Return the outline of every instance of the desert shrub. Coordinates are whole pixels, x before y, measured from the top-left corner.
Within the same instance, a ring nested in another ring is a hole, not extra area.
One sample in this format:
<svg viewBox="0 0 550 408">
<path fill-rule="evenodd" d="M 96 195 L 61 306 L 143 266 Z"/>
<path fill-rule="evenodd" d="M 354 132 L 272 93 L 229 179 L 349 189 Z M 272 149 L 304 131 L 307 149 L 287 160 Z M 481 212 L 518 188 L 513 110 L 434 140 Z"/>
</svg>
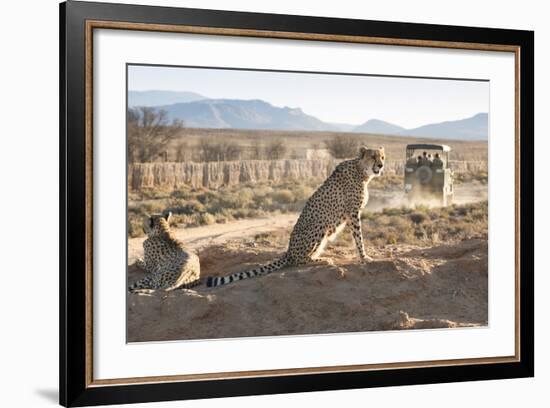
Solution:
<svg viewBox="0 0 550 408">
<path fill-rule="evenodd" d="M 143 223 L 141 217 L 139 218 L 133 218 L 129 219 L 128 226 L 128 236 L 132 238 L 134 238 L 141 237 L 145 235 L 143 228 Z"/>
<path fill-rule="evenodd" d="M 294 197 L 291 191 L 289 190 L 284 189 L 284 190 L 277 191 L 273 193 L 272 197 L 274 201 L 280 203 L 285 204 L 289 204 L 294 202 Z"/>
<path fill-rule="evenodd" d="M 429 218 L 427 214 L 426 213 L 416 212 L 411 214 L 410 213 L 409 217 L 413 223 L 418 224 L 420 224 L 427 220 Z"/>
<path fill-rule="evenodd" d="M 181 214 L 177 215 L 173 215 L 172 219 L 172 223 L 174 227 L 196 227 L 201 225 L 200 219 L 201 215 L 202 214 L 196 214 L 190 215 Z"/>
<path fill-rule="evenodd" d="M 391 217 L 388 223 L 388 225 L 395 228 L 399 230 L 400 229 L 404 230 L 410 227 L 410 222 L 406 217 L 400 216 L 402 217 Z"/>
<path fill-rule="evenodd" d="M 273 200 L 271 196 L 265 195 L 258 195 L 253 197 L 254 205 L 255 207 L 261 209 L 267 209 L 272 207 L 273 205 Z"/>
<path fill-rule="evenodd" d="M 380 212 L 365 211 L 362 215 L 365 238 L 371 245 L 380 246 L 391 244 L 403 244 L 430 245 L 441 242 L 451 242 L 474 237 L 487 238 L 487 201 L 463 206 L 456 206 L 430 209 L 419 207 L 413 210 L 406 208 L 385 209 Z"/>
<path fill-rule="evenodd" d="M 454 206 L 453 208 L 452 215 L 457 216 L 464 216 L 468 214 L 470 209 L 469 207 L 463 206 L 458 207 Z"/>
<path fill-rule="evenodd" d="M 300 184 L 295 186 L 292 190 L 293 196 L 294 194 L 295 201 L 299 202 L 302 201 L 307 201 L 312 194 L 313 194 L 313 190 L 310 186 Z"/>
<path fill-rule="evenodd" d="M 274 190 L 272 186 L 267 184 L 250 184 L 246 186 L 252 189 L 253 191 L 255 196 L 265 196 L 269 194 Z"/>
<path fill-rule="evenodd" d="M 199 161 L 203 162 L 224 161 L 232 161 L 240 159 L 242 152 L 242 146 L 234 142 L 223 139 L 215 139 L 203 138 L 198 142 L 197 148 Z"/>
<path fill-rule="evenodd" d="M 241 209 L 246 208 L 252 204 L 254 196 L 253 192 L 249 189 L 243 189 L 238 192 L 225 192 L 225 191 L 220 194 L 219 201 L 220 205 L 224 208 Z"/>
<path fill-rule="evenodd" d="M 188 199 L 193 196 L 192 189 L 189 187 L 187 187 L 183 186 L 185 187 L 180 187 L 180 188 L 173 191 L 170 195 L 171 197 L 179 199 Z"/>
<path fill-rule="evenodd" d="M 416 204 L 414 208 L 416 212 L 428 213 L 430 211 L 430 207 L 428 205 L 424 204 Z"/>
<path fill-rule="evenodd" d="M 206 191 L 198 194 L 197 193 L 196 199 L 205 205 L 208 205 L 218 200 L 219 194 L 216 193 L 212 191 Z"/>
<path fill-rule="evenodd" d="M 375 212 L 367 210 L 363 210 L 361 214 L 361 219 L 364 220 L 372 220 L 374 219 L 379 215 Z"/>
<path fill-rule="evenodd" d="M 423 228 L 416 228 L 414 231 L 414 236 L 419 240 L 426 240 L 428 237 L 427 231 Z"/>
<path fill-rule="evenodd" d="M 239 209 L 233 212 L 234 219 L 238 219 L 253 218 L 258 217 L 265 214 L 264 213 L 264 212 L 254 209 Z"/>
<path fill-rule="evenodd" d="M 338 135 L 329 140 L 325 142 L 326 147 L 329 151 L 333 157 L 342 159 L 347 158 L 355 157 L 358 153 L 360 143 L 358 138 L 354 136 L 350 135 Z"/>
<path fill-rule="evenodd" d="M 214 215 L 216 224 L 217 223 L 224 224 L 233 219 L 234 219 L 234 217 L 228 214 L 219 213 Z"/>
<path fill-rule="evenodd" d="M 210 225 L 215 223 L 216 222 L 216 218 L 211 214 L 207 213 L 201 213 L 203 214 L 198 214 L 197 221 L 198 219 L 199 225 Z"/>
<path fill-rule="evenodd" d="M 449 217 L 449 212 L 445 209 L 431 209 L 427 211 L 427 216 L 431 219 L 429 220 L 446 219 Z"/>
<path fill-rule="evenodd" d="M 399 218 L 397 217 L 392 217 L 382 213 L 383 214 L 378 214 L 378 216 L 375 221 L 376 225 L 379 226 L 389 226 L 394 218 Z"/>
<path fill-rule="evenodd" d="M 486 172 L 479 172 L 477 175 L 477 179 L 483 184 L 487 184 L 488 182 L 488 173 Z"/>
<path fill-rule="evenodd" d="M 262 233 L 256 234 L 254 237 L 254 238 L 256 241 L 260 241 L 260 240 L 264 241 L 269 239 L 271 235 L 269 233 L 263 232 Z"/>
<path fill-rule="evenodd" d="M 174 202 L 170 207 L 165 210 L 170 211 L 174 214 L 185 214 L 190 215 L 205 212 L 206 208 L 202 203 L 194 199 L 186 201 Z"/>
<path fill-rule="evenodd" d="M 259 140 L 255 139 L 252 143 L 252 144 L 249 150 L 250 152 L 250 158 L 254 160 L 261 160 L 265 158 L 264 154 L 264 150 Z"/>
<path fill-rule="evenodd" d="M 336 238 L 331 244 L 337 247 L 347 247 L 353 245 L 353 237 L 349 229 L 345 228 Z"/>
<path fill-rule="evenodd" d="M 466 172 L 456 173 L 454 174 L 453 179 L 455 184 L 470 183 L 476 183 L 484 185 L 488 185 L 488 173 L 484 171 L 475 172 L 467 171 Z"/>
<path fill-rule="evenodd" d="M 169 197 L 168 193 L 160 189 L 159 189 L 145 188 L 147 189 L 143 189 L 140 191 L 141 197 L 141 199 L 145 200 L 150 199 L 150 200 L 157 199 L 163 199 Z"/>
<path fill-rule="evenodd" d="M 144 214 L 148 214 L 148 215 L 161 213 L 165 210 L 166 206 L 166 205 L 163 201 L 150 200 L 143 202 L 143 203 L 141 207 L 141 212 Z"/>
<path fill-rule="evenodd" d="M 471 214 L 472 219 L 475 220 L 482 220 L 487 218 L 488 214 L 487 208 L 485 207 L 480 207 L 482 208 L 478 208 L 472 209 Z"/>
<path fill-rule="evenodd" d="M 406 244 L 414 243 L 415 242 L 414 230 L 413 228 L 409 226 L 409 227 L 402 229 L 399 230 L 399 233 L 397 243 Z"/>
<path fill-rule="evenodd" d="M 181 141 L 181 140 L 176 143 L 175 152 L 175 159 L 177 162 L 181 162 L 190 161 L 192 156 L 192 152 L 187 142 L 185 141 Z"/>
<path fill-rule="evenodd" d="M 385 208 L 382 210 L 382 214 L 389 216 L 393 216 L 400 215 L 403 213 L 403 209 L 401 208 L 397 208 L 387 207 L 389 208 Z"/>
<path fill-rule="evenodd" d="M 287 151 L 287 145 L 281 140 L 272 140 L 265 146 L 264 151 L 265 149 L 264 157 L 269 160 L 278 160 L 284 158 Z"/>
</svg>

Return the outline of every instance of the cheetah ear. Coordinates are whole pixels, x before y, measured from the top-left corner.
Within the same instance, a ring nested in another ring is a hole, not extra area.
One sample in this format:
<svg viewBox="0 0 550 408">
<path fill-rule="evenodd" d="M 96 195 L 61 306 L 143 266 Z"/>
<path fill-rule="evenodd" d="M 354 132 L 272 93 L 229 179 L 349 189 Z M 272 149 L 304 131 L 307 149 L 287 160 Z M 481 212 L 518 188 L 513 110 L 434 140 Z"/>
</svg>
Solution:
<svg viewBox="0 0 550 408">
<path fill-rule="evenodd" d="M 167 223 L 169 223 L 172 216 L 172 212 L 170 211 L 166 214 L 164 214 L 164 217 Z"/>
<path fill-rule="evenodd" d="M 359 150 L 359 158 L 362 159 L 364 157 L 368 150 L 368 148 L 364 146 L 361 146 Z"/>
<path fill-rule="evenodd" d="M 146 234 L 152 227 L 153 229 L 153 220 L 149 213 L 147 213 L 142 216 L 144 231 Z"/>
</svg>

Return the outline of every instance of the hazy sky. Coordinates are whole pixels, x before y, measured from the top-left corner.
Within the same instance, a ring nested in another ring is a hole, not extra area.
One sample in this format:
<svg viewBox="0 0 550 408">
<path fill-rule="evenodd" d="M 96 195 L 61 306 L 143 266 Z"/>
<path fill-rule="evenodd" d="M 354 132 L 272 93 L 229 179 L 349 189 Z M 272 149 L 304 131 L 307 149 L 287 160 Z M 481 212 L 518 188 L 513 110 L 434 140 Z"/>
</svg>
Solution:
<svg viewBox="0 0 550 408">
<path fill-rule="evenodd" d="M 128 90 L 162 90 L 195 92 L 209 98 L 246 99 L 260 99 L 279 107 L 300 107 L 304 112 L 327 122 L 359 125 L 370 119 L 380 119 L 408 128 L 441 121 L 461 119 L 472 116 L 478 112 L 489 112 L 489 82 L 366 76 L 315 74 L 173 67 L 141 66 L 128 66 Z"/>
</svg>

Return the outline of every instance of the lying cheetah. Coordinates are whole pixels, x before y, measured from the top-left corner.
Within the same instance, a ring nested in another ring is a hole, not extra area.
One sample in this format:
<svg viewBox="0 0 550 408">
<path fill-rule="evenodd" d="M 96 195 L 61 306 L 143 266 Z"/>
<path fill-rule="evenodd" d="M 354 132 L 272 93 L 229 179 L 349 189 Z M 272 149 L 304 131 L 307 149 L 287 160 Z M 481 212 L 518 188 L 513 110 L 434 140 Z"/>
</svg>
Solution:
<svg viewBox="0 0 550 408">
<path fill-rule="evenodd" d="M 380 175 L 383 169 L 385 157 L 384 148 L 372 149 L 361 147 L 357 158 L 341 162 L 329 177 L 307 201 L 298 220 L 291 234 L 287 252 L 283 257 L 269 264 L 250 270 L 221 277 L 208 277 L 206 283 L 208 287 L 215 287 L 243 279 L 268 274 L 283 267 L 301 265 L 319 261 L 320 256 L 329 240 L 333 240 L 346 225 L 351 228 L 358 252 L 363 263 L 372 259 L 365 254 L 360 215 L 368 200 L 368 194 L 367 185 L 372 178 Z"/>
<path fill-rule="evenodd" d="M 138 291 L 162 289 L 168 291 L 180 288 L 187 288 L 200 284 L 200 265 L 198 256 L 184 248 L 181 242 L 172 235 L 169 225 L 171 213 L 167 215 L 155 214 L 145 220 L 143 227 L 149 237 L 143 242 L 144 252 L 144 258 L 139 260 L 135 263 L 149 274 L 146 277 L 136 282 L 129 287 L 129 291 L 134 292 Z"/>
</svg>

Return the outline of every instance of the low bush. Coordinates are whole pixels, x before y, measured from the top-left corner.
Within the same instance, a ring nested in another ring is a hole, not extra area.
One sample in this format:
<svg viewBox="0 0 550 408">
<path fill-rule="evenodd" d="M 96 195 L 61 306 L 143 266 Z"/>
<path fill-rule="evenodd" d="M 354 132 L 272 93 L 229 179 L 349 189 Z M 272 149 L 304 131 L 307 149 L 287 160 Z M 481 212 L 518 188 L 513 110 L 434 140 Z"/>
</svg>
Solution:
<svg viewBox="0 0 550 408">
<path fill-rule="evenodd" d="M 410 213 L 409 217 L 413 223 L 418 224 L 420 224 L 427 220 L 429 218 L 427 214 L 425 213 L 420 212 L 416 212 L 411 214 Z"/>
<path fill-rule="evenodd" d="M 487 238 L 488 230 L 488 222 L 487 201 L 460 206 L 453 206 L 429 209 L 423 206 L 418 206 L 413 210 L 406 208 L 385 209 L 380 212 L 363 211 L 362 217 L 365 239 L 374 245 L 381 246 L 392 244 L 432 245 L 436 243 L 450 243 L 469 238 Z"/>
<path fill-rule="evenodd" d="M 182 227 L 193 227 L 218 223 L 226 223 L 236 219 L 250 218 L 292 212 L 300 212 L 308 199 L 318 186 L 319 181 L 288 181 L 276 184 L 270 183 L 249 183 L 245 185 L 225 187 L 213 190 L 182 188 L 170 193 L 151 190 L 129 194 L 128 211 L 128 237 L 143 236 L 142 220 L 145 215 L 167 211 L 173 211 L 173 224 Z M 431 245 L 435 242 L 441 243 L 474 237 L 487 237 L 488 212 L 487 201 L 468 205 L 431 208 L 425 205 L 418 205 L 413 208 L 408 207 L 388 208 L 375 212 L 367 210 L 362 212 L 361 216 L 365 238 L 373 245 L 379 246 L 401 244 Z M 354 245 L 352 237 L 345 228 L 336 241 L 336 245 Z"/>
<path fill-rule="evenodd" d="M 191 227 L 216 223 L 225 223 L 235 219 L 259 217 L 268 214 L 295 212 L 301 211 L 305 203 L 320 183 L 316 180 L 306 181 L 291 181 L 276 184 L 270 183 L 248 183 L 243 185 L 224 187 L 215 190 L 203 189 L 195 189 L 183 187 L 169 193 L 147 189 L 138 193 L 133 192 L 129 195 L 128 210 L 128 215 L 131 226 L 128 232 L 129 236 L 137 236 L 141 233 L 141 217 L 151 214 L 170 211 L 174 214 L 173 223 L 180 227 Z"/>
</svg>

